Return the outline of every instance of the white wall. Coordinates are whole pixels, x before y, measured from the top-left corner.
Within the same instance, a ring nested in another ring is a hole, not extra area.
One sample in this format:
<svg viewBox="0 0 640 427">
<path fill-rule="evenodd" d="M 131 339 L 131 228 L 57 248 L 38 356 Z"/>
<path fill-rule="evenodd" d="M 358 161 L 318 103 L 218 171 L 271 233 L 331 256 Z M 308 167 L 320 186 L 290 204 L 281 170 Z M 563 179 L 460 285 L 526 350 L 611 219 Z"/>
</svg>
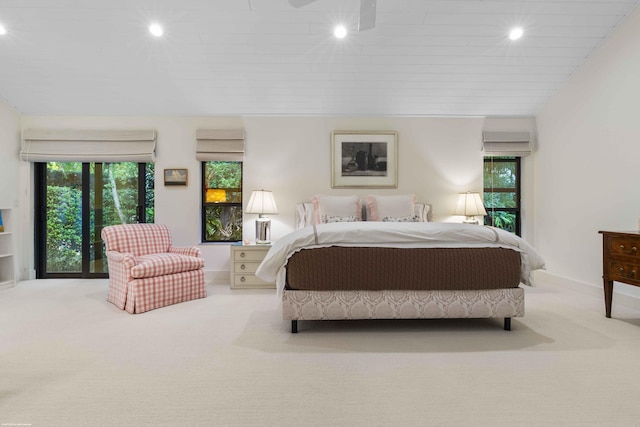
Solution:
<svg viewBox="0 0 640 427">
<path fill-rule="evenodd" d="M 434 221 L 458 221 L 462 218 L 451 216 L 459 191 L 482 191 L 482 167 L 481 134 L 484 118 L 434 118 L 328 117 L 301 118 L 291 117 L 79 117 L 23 116 L 22 129 L 35 128 L 157 129 L 158 134 L 156 172 L 156 221 L 166 223 L 172 229 L 175 245 L 191 245 L 200 243 L 200 166 L 194 154 L 196 128 L 217 128 L 244 127 L 246 131 L 246 152 L 244 166 L 244 186 L 247 196 L 251 190 L 263 188 L 274 191 L 280 214 L 272 216 L 272 240 L 276 239 L 294 229 L 295 204 L 309 199 L 315 194 L 396 194 L 415 193 L 420 201 L 433 204 Z M 330 135 L 332 130 L 394 130 L 398 132 L 398 189 L 331 189 L 330 164 Z M 207 244 L 201 246 L 210 278 L 217 281 L 228 280 L 229 250 L 227 245 Z M 16 161 L 20 164 L 20 190 L 29 205 L 24 213 L 24 230 L 33 230 L 33 201 L 30 164 Z M 190 184 L 186 187 L 163 187 L 162 182 L 163 168 L 188 168 Z M 23 267 L 26 277 L 33 272 L 32 239 L 25 239 Z M 255 239 L 254 222 L 256 215 L 246 214 L 244 239 Z"/>
<path fill-rule="evenodd" d="M 18 154 L 20 145 L 20 115 L 0 99 L 0 183 L 0 206 L 9 208 L 18 207 L 18 194 L 16 185 L 18 174 L 18 166 L 16 161 Z"/>
<path fill-rule="evenodd" d="M 535 223 L 538 247 L 546 259 L 549 273 L 601 288 L 602 266 L 601 262 L 602 244 L 598 230 L 637 230 L 640 210 L 640 97 L 640 9 L 636 9 L 617 32 L 608 39 L 588 62 L 570 80 L 537 117 L 539 148 L 536 160 L 536 206 Z"/>
</svg>

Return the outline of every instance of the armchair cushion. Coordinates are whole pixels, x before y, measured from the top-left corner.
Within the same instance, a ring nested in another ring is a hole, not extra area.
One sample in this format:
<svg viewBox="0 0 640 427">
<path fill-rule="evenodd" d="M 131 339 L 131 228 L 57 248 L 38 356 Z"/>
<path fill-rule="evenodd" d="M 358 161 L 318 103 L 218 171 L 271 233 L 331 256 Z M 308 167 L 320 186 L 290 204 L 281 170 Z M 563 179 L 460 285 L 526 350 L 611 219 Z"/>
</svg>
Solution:
<svg viewBox="0 0 640 427">
<path fill-rule="evenodd" d="M 135 257 L 135 261 L 136 265 L 131 268 L 131 276 L 134 278 L 147 278 L 160 276 L 200 269 L 204 267 L 204 259 L 192 256 L 188 256 L 175 253 L 159 253 L 155 254 L 151 254 Z"/>
</svg>

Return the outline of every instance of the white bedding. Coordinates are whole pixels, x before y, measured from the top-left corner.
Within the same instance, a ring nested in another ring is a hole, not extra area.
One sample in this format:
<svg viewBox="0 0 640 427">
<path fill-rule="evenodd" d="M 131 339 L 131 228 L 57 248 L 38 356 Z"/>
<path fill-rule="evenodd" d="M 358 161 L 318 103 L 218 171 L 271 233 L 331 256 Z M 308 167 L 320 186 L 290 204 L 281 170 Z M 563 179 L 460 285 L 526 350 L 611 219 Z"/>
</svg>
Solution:
<svg viewBox="0 0 640 427">
<path fill-rule="evenodd" d="M 403 248 L 418 247 L 444 248 L 449 247 L 501 247 L 513 249 L 521 253 L 521 280 L 524 284 L 531 285 L 530 273 L 534 270 L 544 268 L 544 261 L 537 251 L 523 239 L 509 232 L 492 227 L 469 224 L 422 222 L 353 222 L 349 223 L 329 223 L 306 227 L 295 231 L 274 242 L 266 257 L 256 271 L 256 275 L 263 280 L 270 282 L 275 281 L 279 292 L 285 287 L 285 266 L 289 258 L 296 252 L 303 249 L 333 246 L 366 246 Z"/>
</svg>

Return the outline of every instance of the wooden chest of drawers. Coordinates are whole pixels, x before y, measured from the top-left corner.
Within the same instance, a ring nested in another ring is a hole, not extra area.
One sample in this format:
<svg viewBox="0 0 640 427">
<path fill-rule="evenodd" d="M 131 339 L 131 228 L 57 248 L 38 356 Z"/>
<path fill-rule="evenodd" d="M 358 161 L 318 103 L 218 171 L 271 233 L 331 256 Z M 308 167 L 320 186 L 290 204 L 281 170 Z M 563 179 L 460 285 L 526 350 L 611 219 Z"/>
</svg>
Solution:
<svg viewBox="0 0 640 427">
<path fill-rule="evenodd" d="M 264 288 L 271 288 L 275 289 L 275 282 L 266 282 L 258 278 L 255 274 L 258 267 L 271 247 L 270 245 L 231 245 L 230 262 L 231 269 L 230 273 L 231 289 Z"/>
<path fill-rule="evenodd" d="M 613 281 L 640 287 L 640 231 L 619 232 L 599 231 L 603 236 L 603 277 L 606 317 L 611 317 L 611 310 L 613 290 Z"/>
</svg>

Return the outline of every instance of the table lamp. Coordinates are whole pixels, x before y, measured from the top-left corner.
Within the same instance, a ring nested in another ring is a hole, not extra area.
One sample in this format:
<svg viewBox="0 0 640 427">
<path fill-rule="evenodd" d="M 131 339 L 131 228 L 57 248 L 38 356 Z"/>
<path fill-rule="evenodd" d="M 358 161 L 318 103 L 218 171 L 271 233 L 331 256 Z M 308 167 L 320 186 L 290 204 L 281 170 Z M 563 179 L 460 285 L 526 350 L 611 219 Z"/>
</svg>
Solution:
<svg viewBox="0 0 640 427">
<path fill-rule="evenodd" d="M 468 192 L 466 193 L 460 193 L 458 199 L 457 206 L 454 215 L 462 215 L 466 217 L 463 223 L 475 224 L 479 224 L 479 221 L 474 217 L 480 215 L 485 216 L 487 213 L 484 207 L 481 199 L 479 193 L 474 193 Z"/>
<path fill-rule="evenodd" d="M 256 221 L 256 244 L 270 244 L 270 226 L 271 220 L 264 214 L 277 214 L 277 207 L 272 192 L 268 190 L 257 190 L 252 192 L 251 196 L 247 205 L 246 213 L 255 213 L 259 214 L 259 218 Z"/>
</svg>

